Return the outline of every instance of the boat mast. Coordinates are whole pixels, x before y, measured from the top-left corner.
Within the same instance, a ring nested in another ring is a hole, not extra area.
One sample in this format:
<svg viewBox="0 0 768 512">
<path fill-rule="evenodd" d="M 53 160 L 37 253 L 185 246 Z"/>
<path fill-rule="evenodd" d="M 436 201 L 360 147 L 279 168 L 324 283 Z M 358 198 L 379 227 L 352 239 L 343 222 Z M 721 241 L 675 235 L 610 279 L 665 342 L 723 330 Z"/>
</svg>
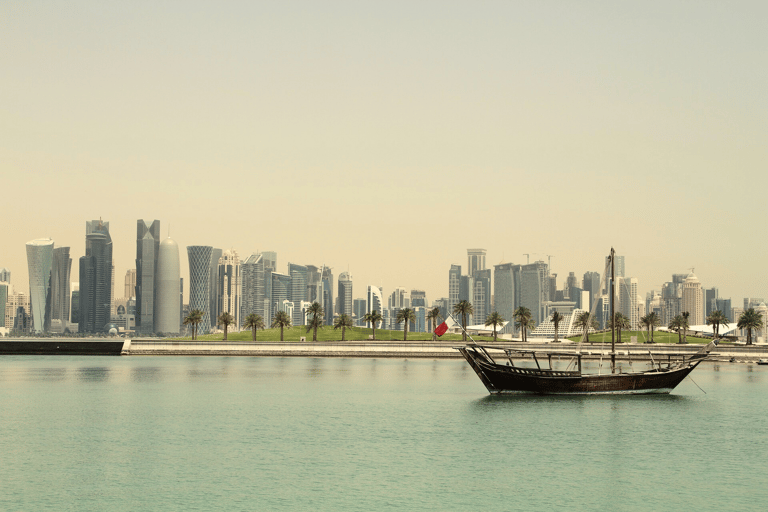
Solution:
<svg viewBox="0 0 768 512">
<path fill-rule="evenodd" d="M 611 248 L 611 254 L 610 258 L 611 264 L 610 301 L 611 334 L 611 369 L 612 373 L 615 373 L 615 322 L 616 324 L 615 315 L 615 269 L 614 260 L 615 252 L 613 248 Z"/>
</svg>

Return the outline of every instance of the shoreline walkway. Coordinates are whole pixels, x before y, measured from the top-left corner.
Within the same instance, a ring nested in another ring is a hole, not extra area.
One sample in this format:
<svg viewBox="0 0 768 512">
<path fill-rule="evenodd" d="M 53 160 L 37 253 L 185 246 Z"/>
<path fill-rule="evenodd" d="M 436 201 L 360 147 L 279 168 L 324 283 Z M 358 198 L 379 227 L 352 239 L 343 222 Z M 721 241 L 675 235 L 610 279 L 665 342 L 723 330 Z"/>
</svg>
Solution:
<svg viewBox="0 0 768 512">
<path fill-rule="evenodd" d="M 371 341 L 320 342 L 183 341 L 133 338 L 122 353 L 129 355 L 185 355 L 311 357 L 373 357 L 462 359 L 461 355 L 454 347 L 465 345 L 461 341 L 447 342 L 431 342 L 417 341 L 413 342 Z M 701 349 L 703 344 L 622 344 L 616 346 L 617 360 L 650 360 L 651 356 L 656 359 L 683 354 L 689 356 Z M 720 345 L 713 350 L 711 359 L 715 361 L 729 361 L 733 357 L 738 362 L 753 362 L 768 357 L 768 346 L 744 346 Z M 574 351 L 577 345 L 573 343 L 512 343 L 500 341 L 486 344 L 496 347 L 524 350 Z M 588 359 L 599 359 L 610 354 L 610 345 L 602 344 L 581 344 L 581 353 Z"/>
</svg>

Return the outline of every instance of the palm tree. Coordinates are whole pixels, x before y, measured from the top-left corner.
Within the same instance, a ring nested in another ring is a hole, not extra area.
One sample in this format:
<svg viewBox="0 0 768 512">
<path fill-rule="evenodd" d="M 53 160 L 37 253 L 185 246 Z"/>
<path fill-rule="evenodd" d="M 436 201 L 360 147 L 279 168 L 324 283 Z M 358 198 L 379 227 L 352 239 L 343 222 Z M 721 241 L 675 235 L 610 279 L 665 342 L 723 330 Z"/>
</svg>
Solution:
<svg viewBox="0 0 768 512">
<path fill-rule="evenodd" d="M 278 311 L 275 316 L 271 325 L 272 328 L 280 328 L 281 335 L 280 338 L 280 342 L 284 341 L 284 327 L 291 328 L 291 319 L 288 314 L 284 311 Z"/>
<path fill-rule="evenodd" d="M 255 342 L 257 338 L 257 329 L 265 329 L 265 324 L 263 319 L 259 314 L 252 313 L 247 315 L 243 324 L 243 328 L 252 330 L 252 338 Z"/>
<path fill-rule="evenodd" d="M 322 306 L 319 302 L 315 301 L 306 310 L 307 314 L 312 314 L 313 316 L 312 320 L 307 324 L 307 332 L 313 329 L 313 342 L 317 342 L 317 331 L 318 327 L 322 327 L 323 323 L 323 317 L 324 311 Z"/>
<path fill-rule="evenodd" d="M 706 319 L 706 325 L 713 325 L 714 340 L 718 339 L 719 333 L 720 324 L 727 328 L 729 324 L 729 321 L 722 311 L 716 310 L 711 313 Z"/>
<path fill-rule="evenodd" d="M 497 312 L 491 312 L 487 317 L 485 322 L 485 326 L 493 326 L 493 334 L 494 342 L 498 341 L 497 340 L 497 326 L 503 326 L 505 319 Z"/>
<path fill-rule="evenodd" d="M 588 311 L 584 311 L 578 315 L 575 320 L 575 326 L 581 328 L 582 332 L 585 337 L 585 342 L 589 344 L 588 333 L 589 329 L 597 330 L 600 327 L 596 319 L 592 317 Z"/>
<path fill-rule="evenodd" d="M 678 334 L 678 340 L 679 338 L 678 345 L 683 343 L 681 335 L 681 331 L 683 327 L 684 322 L 685 322 L 684 318 L 680 315 L 676 315 L 670 322 L 668 326 L 669 330 L 675 330 Z"/>
<path fill-rule="evenodd" d="M 197 325 L 201 323 L 204 315 L 202 311 L 198 309 L 193 309 L 195 310 L 190 311 L 183 321 L 183 325 L 192 325 L 192 340 L 196 340 Z"/>
<path fill-rule="evenodd" d="M 396 324 L 404 323 L 404 341 L 407 341 L 407 335 L 409 323 L 416 321 L 415 313 L 413 309 L 409 308 L 403 308 L 398 311 L 396 318 Z"/>
<path fill-rule="evenodd" d="M 527 331 L 532 321 L 532 315 L 530 310 L 526 307 L 520 306 L 514 311 L 513 316 L 515 323 L 515 327 L 521 330 L 521 338 L 523 342 L 527 341 Z"/>
<path fill-rule="evenodd" d="M 687 345 L 687 330 L 689 327 L 689 321 L 690 313 L 688 312 L 682 312 L 681 315 L 683 319 L 683 322 L 681 326 L 683 330 L 683 343 Z"/>
<path fill-rule="evenodd" d="M 436 330 L 438 320 L 442 319 L 442 316 L 440 314 L 440 310 L 438 307 L 434 307 L 429 311 L 427 315 L 427 319 L 429 320 L 431 325 L 430 329 L 432 333 L 432 340 L 436 342 L 436 335 L 434 331 Z"/>
<path fill-rule="evenodd" d="M 463 300 L 453 306 L 453 314 L 461 314 L 462 320 L 462 329 L 463 341 L 466 342 L 466 332 L 467 316 L 473 314 L 473 307 L 471 303 L 467 300 Z"/>
<path fill-rule="evenodd" d="M 649 333 L 649 343 L 654 343 L 653 333 L 653 329 L 660 324 L 660 319 L 654 311 L 640 318 L 641 325 L 645 326 Z"/>
<path fill-rule="evenodd" d="M 224 336 L 223 340 L 227 342 L 228 332 L 228 328 L 234 321 L 234 317 L 229 313 L 225 311 L 220 314 L 217 319 L 217 325 L 224 325 Z"/>
<path fill-rule="evenodd" d="M 737 327 L 740 329 L 747 329 L 747 345 L 752 345 L 752 329 L 763 329 L 763 322 L 762 315 L 753 308 L 750 308 L 742 312 L 738 320 Z"/>
<path fill-rule="evenodd" d="M 373 310 L 373 311 L 364 315 L 363 320 L 366 322 L 371 324 L 373 329 L 373 334 L 372 332 L 373 338 L 372 338 L 375 342 L 375 331 L 377 323 L 383 320 L 382 316 L 377 310 Z"/>
<path fill-rule="evenodd" d="M 618 339 L 618 343 L 621 343 L 621 331 L 624 329 L 631 329 L 631 323 L 629 319 L 624 315 L 620 312 L 616 312 L 614 316 L 615 320 L 612 325 L 617 331 Z"/>
<path fill-rule="evenodd" d="M 556 311 L 554 311 L 552 315 L 552 321 L 554 325 L 554 329 L 555 333 L 554 338 L 554 342 L 559 342 L 558 337 L 559 323 L 564 319 L 563 315 Z"/>
<path fill-rule="evenodd" d="M 334 329 L 342 328 L 342 335 L 341 342 L 345 341 L 345 329 L 348 327 L 353 327 L 353 321 L 351 317 L 345 313 L 336 318 L 333 325 Z"/>
</svg>

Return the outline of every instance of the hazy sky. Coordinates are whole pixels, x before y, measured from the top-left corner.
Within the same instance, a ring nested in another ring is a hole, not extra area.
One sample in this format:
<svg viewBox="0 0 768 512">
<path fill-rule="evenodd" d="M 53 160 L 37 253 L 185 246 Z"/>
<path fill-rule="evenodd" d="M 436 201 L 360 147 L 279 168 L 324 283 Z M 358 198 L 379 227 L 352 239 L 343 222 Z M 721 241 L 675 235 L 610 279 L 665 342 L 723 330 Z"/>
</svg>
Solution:
<svg viewBox="0 0 768 512">
<path fill-rule="evenodd" d="M 594 2 L 450 1 L 187 2 L 2 1 L 0 9 L 0 174 L 4 209 L 0 265 L 11 269 L 16 288 L 28 292 L 25 242 L 45 236 L 73 249 L 72 281 L 78 281 L 77 260 L 84 252 L 85 221 L 101 217 L 111 223 L 118 297 L 126 269 L 134 267 L 136 218 L 159 219 L 181 247 L 182 276 L 188 279 L 186 245 L 208 245 L 236 249 L 243 257 L 255 250 L 275 250 L 282 272 L 288 262 L 332 266 L 336 275 L 349 268 L 354 278 L 354 296 L 363 298 L 367 284 L 426 289 L 430 300 L 446 295 L 449 264 L 466 264 L 466 248 L 487 248 L 489 265 L 550 256 L 560 285 L 569 272 L 599 271 L 612 244 L 626 259 L 627 274 L 639 278 L 641 292 L 657 289 L 675 273 L 694 267 L 704 286 L 718 286 L 723 297 L 768 296 L 765 226 L 768 148 L 768 2 Z"/>
</svg>

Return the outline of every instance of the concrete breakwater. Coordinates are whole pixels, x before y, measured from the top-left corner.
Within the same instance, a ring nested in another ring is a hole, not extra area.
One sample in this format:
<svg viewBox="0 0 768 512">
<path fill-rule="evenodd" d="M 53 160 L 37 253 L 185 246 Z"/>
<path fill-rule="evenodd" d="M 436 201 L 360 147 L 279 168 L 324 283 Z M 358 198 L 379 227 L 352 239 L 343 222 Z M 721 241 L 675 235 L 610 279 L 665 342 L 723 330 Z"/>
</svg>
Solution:
<svg viewBox="0 0 768 512">
<path fill-rule="evenodd" d="M 268 342 L 182 341 L 134 338 L 124 353 L 131 355 L 217 355 L 319 357 L 387 357 L 410 358 L 459 358 L 463 357 L 453 347 L 461 346 L 463 342 L 424 342 L 360 341 L 338 342 Z M 703 345 L 691 345 L 621 344 L 616 347 L 618 359 L 623 361 L 636 360 L 665 360 L 682 354 L 689 356 L 701 349 Z M 735 358 L 737 362 L 752 362 L 768 357 L 768 346 L 742 346 L 722 345 L 715 348 L 712 354 L 714 360 L 725 361 Z M 550 343 L 510 343 L 498 342 L 490 344 L 495 347 L 522 350 L 574 351 L 577 344 L 569 343 L 556 344 Z M 581 352 L 585 358 L 598 360 L 609 356 L 610 344 L 581 344 Z M 498 355 L 505 357 L 500 349 Z"/>
</svg>

